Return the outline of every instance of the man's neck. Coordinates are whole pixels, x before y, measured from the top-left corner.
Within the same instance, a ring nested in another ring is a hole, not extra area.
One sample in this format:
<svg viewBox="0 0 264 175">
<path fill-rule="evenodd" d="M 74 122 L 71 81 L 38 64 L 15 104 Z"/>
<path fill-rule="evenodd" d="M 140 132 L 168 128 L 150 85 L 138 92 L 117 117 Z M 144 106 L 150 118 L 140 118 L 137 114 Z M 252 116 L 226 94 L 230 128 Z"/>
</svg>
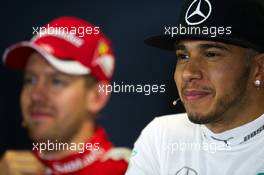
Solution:
<svg viewBox="0 0 264 175">
<path fill-rule="evenodd" d="M 230 120 L 226 120 L 214 122 L 212 123 L 206 124 L 206 127 L 211 130 L 211 131 L 215 133 L 219 133 L 236 128 L 243 125 L 255 120 L 256 119 L 261 116 L 264 112 L 261 113 L 253 115 L 249 115 L 248 117 L 242 116 L 238 116 L 234 117 Z"/>
<path fill-rule="evenodd" d="M 243 101 L 240 101 L 239 105 L 235 106 L 224 112 L 218 121 L 212 122 L 208 124 L 206 124 L 206 127 L 215 133 L 219 133 L 236 128 L 243 125 L 255 120 L 263 114 L 264 114 L 264 105 L 263 101 L 264 95 L 264 90 L 257 90 L 253 89 L 248 91 L 254 92 L 244 96 L 245 97 L 241 99 Z"/>
<path fill-rule="evenodd" d="M 222 115 L 224 116 L 218 121 L 212 122 L 213 123 L 206 124 L 206 127 L 215 133 L 220 133 L 231 129 L 236 128 L 243 125 L 255 120 L 263 114 L 264 114 L 264 106 L 259 104 L 262 104 L 260 103 L 255 103 L 252 105 L 242 106 L 232 111 L 228 111 Z M 255 105 L 258 104 L 260 105 Z"/>
</svg>

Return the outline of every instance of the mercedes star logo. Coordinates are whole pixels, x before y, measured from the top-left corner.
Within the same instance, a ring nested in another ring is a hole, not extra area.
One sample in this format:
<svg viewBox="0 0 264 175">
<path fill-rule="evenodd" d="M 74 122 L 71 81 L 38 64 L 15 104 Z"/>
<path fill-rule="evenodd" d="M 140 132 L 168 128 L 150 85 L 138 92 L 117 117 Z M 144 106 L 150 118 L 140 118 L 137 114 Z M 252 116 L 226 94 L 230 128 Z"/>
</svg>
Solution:
<svg viewBox="0 0 264 175">
<path fill-rule="evenodd" d="M 194 0 L 191 4 L 187 10 L 185 17 L 185 20 L 188 25 L 197 25 L 202 23 L 207 19 L 208 19 L 211 13 L 212 9 L 211 2 L 210 4 L 209 0 L 203 0 L 207 4 L 208 8 L 209 9 L 205 11 L 206 8 L 203 9 L 203 11 L 201 11 L 201 5 L 205 5 L 206 4 L 201 2 L 203 1 L 201 0 Z M 194 18 L 197 20 L 190 20 L 193 18 L 198 15 L 200 17 L 198 18 Z M 192 8 L 196 5 L 197 4 L 196 8 Z M 197 3 L 195 2 L 200 1 Z"/>
<path fill-rule="evenodd" d="M 175 175 L 198 175 L 198 173 L 193 169 L 189 167 L 186 166 L 182 168 L 178 171 L 177 171 Z"/>
</svg>

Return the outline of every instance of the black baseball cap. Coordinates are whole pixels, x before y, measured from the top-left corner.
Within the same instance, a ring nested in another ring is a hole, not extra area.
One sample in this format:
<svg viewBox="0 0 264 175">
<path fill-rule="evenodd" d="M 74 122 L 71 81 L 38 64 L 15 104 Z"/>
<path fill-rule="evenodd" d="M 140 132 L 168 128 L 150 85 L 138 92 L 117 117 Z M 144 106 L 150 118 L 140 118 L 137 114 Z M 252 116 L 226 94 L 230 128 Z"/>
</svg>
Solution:
<svg viewBox="0 0 264 175">
<path fill-rule="evenodd" d="M 255 49 L 260 52 L 264 52 L 264 0 L 185 0 L 183 3 L 179 17 L 176 24 L 177 25 L 164 27 L 164 32 L 165 33 L 150 37 L 145 40 L 146 44 L 163 49 L 170 50 L 174 50 L 177 42 L 184 39 L 193 39 L 210 40 L 223 42 L 238 45 L 243 47 Z"/>
</svg>

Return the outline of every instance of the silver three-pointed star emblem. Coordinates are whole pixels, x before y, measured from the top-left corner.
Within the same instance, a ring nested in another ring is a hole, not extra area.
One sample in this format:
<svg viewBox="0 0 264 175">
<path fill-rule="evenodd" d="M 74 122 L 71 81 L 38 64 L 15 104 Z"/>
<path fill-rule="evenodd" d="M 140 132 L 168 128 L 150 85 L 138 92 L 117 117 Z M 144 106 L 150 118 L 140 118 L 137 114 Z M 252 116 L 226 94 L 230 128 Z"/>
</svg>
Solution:
<svg viewBox="0 0 264 175">
<path fill-rule="evenodd" d="M 182 168 L 178 171 L 177 171 L 175 175 L 198 175 L 198 173 L 193 169 L 189 167 L 186 166 Z"/>
<path fill-rule="evenodd" d="M 206 6 L 207 5 L 209 10 L 207 12 L 205 11 L 201 11 L 201 8 L 202 0 L 195 0 L 191 3 L 191 4 L 187 10 L 185 17 L 185 20 L 188 25 L 197 25 L 202 23 L 207 19 L 208 19 L 211 13 L 212 9 L 211 2 L 210 4 L 209 0 L 203 0 L 204 1 L 206 2 Z M 189 20 L 193 17 L 197 15 L 201 17 L 201 19 L 199 20 L 195 21 Z M 196 5 L 197 4 L 196 8 L 191 8 Z M 198 4 L 195 2 L 199 1 Z M 205 5 L 205 3 L 202 4 Z"/>
</svg>

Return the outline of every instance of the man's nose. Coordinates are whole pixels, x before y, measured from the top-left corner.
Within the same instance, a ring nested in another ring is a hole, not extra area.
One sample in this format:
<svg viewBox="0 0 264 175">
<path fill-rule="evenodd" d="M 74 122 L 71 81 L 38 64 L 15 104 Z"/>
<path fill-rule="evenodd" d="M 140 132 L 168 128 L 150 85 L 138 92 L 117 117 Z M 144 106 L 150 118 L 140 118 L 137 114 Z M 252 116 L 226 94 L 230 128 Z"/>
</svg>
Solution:
<svg viewBox="0 0 264 175">
<path fill-rule="evenodd" d="M 202 79 L 203 75 L 202 70 L 202 66 L 200 62 L 196 60 L 192 59 L 190 59 L 185 65 L 185 66 L 183 70 L 182 77 L 183 81 L 188 82 L 195 81 L 193 80 L 198 80 Z"/>
<path fill-rule="evenodd" d="M 31 99 L 34 101 L 41 101 L 46 99 L 47 97 L 48 92 L 48 88 L 45 86 L 45 82 L 41 80 L 40 80 L 36 82 L 31 91 Z"/>
</svg>

